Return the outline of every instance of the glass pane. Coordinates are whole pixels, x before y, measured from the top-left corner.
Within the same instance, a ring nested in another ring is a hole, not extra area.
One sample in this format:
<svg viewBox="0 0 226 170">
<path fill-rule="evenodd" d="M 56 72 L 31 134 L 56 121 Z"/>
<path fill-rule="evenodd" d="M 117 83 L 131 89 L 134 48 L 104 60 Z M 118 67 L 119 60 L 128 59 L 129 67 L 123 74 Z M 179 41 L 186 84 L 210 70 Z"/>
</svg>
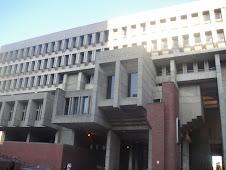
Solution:
<svg viewBox="0 0 226 170">
<path fill-rule="evenodd" d="M 132 73 L 134 74 L 130 74 L 129 77 L 129 93 L 128 97 L 137 97 L 137 84 L 138 74 L 136 73 Z"/>
<path fill-rule="evenodd" d="M 113 99 L 114 97 L 114 84 L 115 76 L 108 76 L 108 80 L 107 95 L 107 99 Z"/>
<path fill-rule="evenodd" d="M 88 105 L 89 103 L 88 96 L 87 96 L 83 98 L 83 112 L 81 113 L 88 114 Z"/>
<path fill-rule="evenodd" d="M 74 115 L 78 113 L 78 104 L 79 98 L 77 97 L 74 98 L 74 102 L 73 113 Z"/>
<path fill-rule="evenodd" d="M 68 115 L 69 107 L 69 98 L 64 99 L 66 100 L 65 109 L 64 115 Z"/>
</svg>

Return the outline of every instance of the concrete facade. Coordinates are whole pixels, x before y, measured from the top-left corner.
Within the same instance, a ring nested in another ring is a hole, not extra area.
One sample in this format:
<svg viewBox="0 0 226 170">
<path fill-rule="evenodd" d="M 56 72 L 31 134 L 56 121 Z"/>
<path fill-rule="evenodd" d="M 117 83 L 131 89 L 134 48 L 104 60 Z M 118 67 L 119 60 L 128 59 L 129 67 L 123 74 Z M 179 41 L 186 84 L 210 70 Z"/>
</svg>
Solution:
<svg viewBox="0 0 226 170">
<path fill-rule="evenodd" d="M 28 154 L 22 157 L 17 147 L 29 145 L 30 151 L 36 145 L 41 148 L 40 143 L 48 143 L 45 147 L 51 146 L 55 152 L 59 151 L 62 157 L 57 160 L 57 169 L 69 160 L 76 166 L 87 170 L 103 167 L 107 170 L 155 170 L 164 169 L 173 170 L 212 169 L 211 156 L 221 156 L 226 163 L 226 146 L 225 125 L 226 110 L 225 106 L 226 72 L 226 2 L 222 0 L 216 2 L 208 1 L 199 1 L 115 19 L 59 32 L 3 46 L 0 49 L 0 128 L 4 133 L 3 143 L 0 147 L 0 154 L 6 154 L 11 144 L 15 151 L 8 152 L 17 156 L 31 163 L 43 164 Z M 83 158 L 79 158 L 79 151 L 91 161 L 90 167 L 85 165 Z M 53 161 L 49 160 L 49 164 L 54 166 Z"/>
</svg>

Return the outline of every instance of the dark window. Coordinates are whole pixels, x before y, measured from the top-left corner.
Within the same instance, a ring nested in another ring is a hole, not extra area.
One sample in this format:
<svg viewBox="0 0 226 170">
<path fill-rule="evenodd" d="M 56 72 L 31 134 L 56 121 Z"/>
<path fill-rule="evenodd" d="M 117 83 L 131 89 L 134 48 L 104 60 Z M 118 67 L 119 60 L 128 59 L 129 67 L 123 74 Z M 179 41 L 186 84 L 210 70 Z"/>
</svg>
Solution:
<svg viewBox="0 0 226 170">
<path fill-rule="evenodd" d="M 114 86 L 115 76 L 108 76 L 108 80 L 107 93 L 107 99 L 113 99 L 114 97 Z"/>
<path fill-rule="evenodd" d="M 63 74 L 59 74 L 59 84 L 62 84 L 63 82 L 63 77 L 64 75 Z"/>
<path fill-rule="evenodd" d="M 187 73 L 189 73 L 193 72 L 193 63 L 188 63 L 187 66 Z"/>
<path fill-rule="evenodd" d="M 73 111 L 73 115 L 78 114 L 78 106 L 79 98 L 78 97 L 74 97 L 74 102 Z"/>
<path fill-rule="evenodd" d="M 86 84 L 91 84 L 91 75 L 87 75 L 87 80 Z"/>
<path fill-rule="evenodd" d="M 68 115 L 69 109 L 69 104 L 70 98 L 66 98 L 65 101 L 65 106 L 64 115 Z"/>
<path fill-rule="evenodd" d="M 177 68 L 177 74 L 183 74 L 183 65 L 181 64 L 179 64 Z"/>
<path fill-rule="evenodd" d="M 104 30 L 104 37 L 106 43 L 108 40 L 109 32 L 107 29 L 105 32 Z"/>
<path fill-rule="evenodd" d="M 84 63 L 84 52 L 81 52 L 80 55 L 81 59 L 80 57 L 81 64 Z"/>
<path fill-rule="evenodd" d="M 89 100 L 88 96 L 84 96 L 86 97 L 83 97 L 83 106 L 82 113 L 84 114 L 88 114 L 88 110 Z"/>
<path fill-rule="evenodd" d="M 209 66 L 209 70 L 216 70 L 215 61 L 213 59 L 212 61 L 208 61 Z"/>
<path fill-rule="evenodd" d="M 92 39 L 92 34 L 88 34 L 88 45 L 91 45 Z"/>
<path fill-rule="evenodd" d="M 81 48 L 83 46 L 84 36 L 84 35 L 80 37 L 81 43 Z"/>
<path fill-rule="evenodd" d="M 204 62 L 198 62 L 198 69 L 199 73 L 200 71 L 204 71 Z"/>
<path fill-rule="evenodd" d="M 133 74 L 129 74 L 129 78 L 128 87 L 129 85 L 128 92 L 128 97 L 137 97 L 137 88 L 138 82 L 137 84 L 138 80 L 138 74 L 136 73 L 131 73 Z"/>
<path fill-rule="evenodd" d="M 92 51 L 88 51 L 88 59 L 90 63 L 92 60 Z"/>
<path fill-rule="evenodd" d="M 157 76 L 162 76 L 162 67 L 158 67 L 160 68 L 157 68 Z"/>
</svg>

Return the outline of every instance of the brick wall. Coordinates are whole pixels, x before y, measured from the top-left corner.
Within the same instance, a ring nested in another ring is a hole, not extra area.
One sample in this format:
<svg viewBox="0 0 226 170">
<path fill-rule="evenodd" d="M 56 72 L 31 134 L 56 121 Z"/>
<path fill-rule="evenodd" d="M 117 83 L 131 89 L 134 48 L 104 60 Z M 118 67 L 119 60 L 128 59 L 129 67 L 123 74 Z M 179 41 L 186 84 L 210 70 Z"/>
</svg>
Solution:
<svg viewBox="0 0 226 170">
<path fill-rule="evenodd" d="M 179 105 L 178 90 L 173 82 L 162 83 L 162 103 L 156 103 L 148 104 L 147 111 L 147 118 L 152 129 L 152 170 L 179 170 L 180 166 L 180 152 L 179 154 L 180 145 L 176 145 L 176 119 L 179 115 Z M 159 161 L 159 164 L 156 162 Z"/>
</svg>

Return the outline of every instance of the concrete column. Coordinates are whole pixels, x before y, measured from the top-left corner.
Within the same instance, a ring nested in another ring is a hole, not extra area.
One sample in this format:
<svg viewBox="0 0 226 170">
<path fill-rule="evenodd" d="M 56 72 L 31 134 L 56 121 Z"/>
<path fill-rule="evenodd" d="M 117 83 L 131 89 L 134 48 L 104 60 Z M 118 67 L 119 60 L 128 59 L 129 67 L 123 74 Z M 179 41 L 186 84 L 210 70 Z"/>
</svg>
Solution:
<svg viewBox="0 0 226 170">
<path fill-rule="evenodd" d="M 118 170 L 119 168 L 120 152 L 120 140 L 118 136 L 111 130 L 109 130 L 107 134 L 107 145 L 106 149 L 105 166 L 105 170 Z"/>
<path fill-rule="evenodd" d="M 86 78 L 85 80 L 85 74 L 83 72 L 79 72 L 78 75 L 78 81 L 77 86 L 77 90 L 80 90 L 85 88 L 86 80 L 85 82 Z"/>
<path fill-rule="evenodd" d="M 119 93 L 121 90 L 120 81 L 120 77 L 122 77 L 121 74 L 122 74 L 121 71 L 121 67 L 123 67 L 120 62 L 121 61 L 116 61 L 115 70 L 115 77 L 114 92 L 113 107 L 119 107 L 120 97 L 120 93 Z"/>
<path fill-rule="evenodd" d="M 30 132 L 28 132 L 26 140 L 26 142 L 29 142 L 30 140 Z"/>
<path fill-rule="evenodd" d="M 214 24 L 215 22 L 215 17 L 214 10 L 213 9 L 209 11 L 210 15 L 211 24 Z"/>
<path fill-rule="evenodd" d="M 25 125 L 30 126 L 34 126 L 35 121 L 35 117 L 36 111 L 38 107 L 37 102 L 36 104 L 33 100 L 29 100 L 26 113 L 25 121 Z"/>
<path fill-rule="evenodd" d="M 6 102 L 3 102 L 0 113 L 0 125 L 3 126 L 7 126 L 9 119 L 9 114 L 12 108 L 12 106 L 10 106 L 10 104 Z"/>
<path fill-rule="evenodd" d="M 176 64 L 174 60 L 170 60 L 170 70 L 171 78 L 171 82 L 175 82 L 173 83 L 177 86 L 175 87 L 179 87 L 177 85 L 177 79 L 176 81 L 177 77 L 177 73 Z"/>
<path fill-rule="evenodd" d="M 133 170 L 133 148 L 134 147 L 130 146 L 129 151 L 129 157 L 128 166 L 128 170 Z"/>
<path fill-rule="evenodd" d="M 221 123 L 222 141 L 223 152 L 222 150 L 223 155 L 224 169 L 226 168 L 225 164 L 226 162 L 226 135 L 225 130 L 226 132 L 226 114 L 225 101 L 225 97 L 223 84 L 222 75 L 220 59 L 220 55 L 219 54 L 215 54 L 216 74 L 217 72 L 217 83 L 218 89 L 219 103 L 220 115 Z"/>
<path fill-rule="evenodd" d="M 11 125 L 15 126 L 19 126 L 19 125 L 21 121 L 22 116 L 22 112 L 23 108 L 24 108 L 22 103 L 18 101 L 15 102 L 15 103 L 12 119 L 12 123 L 11 121 L 12 124 Z"/>
<path fill-rule="evenodd" d="M 226 22 L 226 7 L 222 7 L 221 10 L 223 23 L 225 24 Z"/>
<path fill-rule="evenodd" d="M 148 132 L 149 137 L 148 144 L 148 170 L 151 170 L 152 168 L 152 129 L 149 129 L 149 134 Z"/>
</svg>

